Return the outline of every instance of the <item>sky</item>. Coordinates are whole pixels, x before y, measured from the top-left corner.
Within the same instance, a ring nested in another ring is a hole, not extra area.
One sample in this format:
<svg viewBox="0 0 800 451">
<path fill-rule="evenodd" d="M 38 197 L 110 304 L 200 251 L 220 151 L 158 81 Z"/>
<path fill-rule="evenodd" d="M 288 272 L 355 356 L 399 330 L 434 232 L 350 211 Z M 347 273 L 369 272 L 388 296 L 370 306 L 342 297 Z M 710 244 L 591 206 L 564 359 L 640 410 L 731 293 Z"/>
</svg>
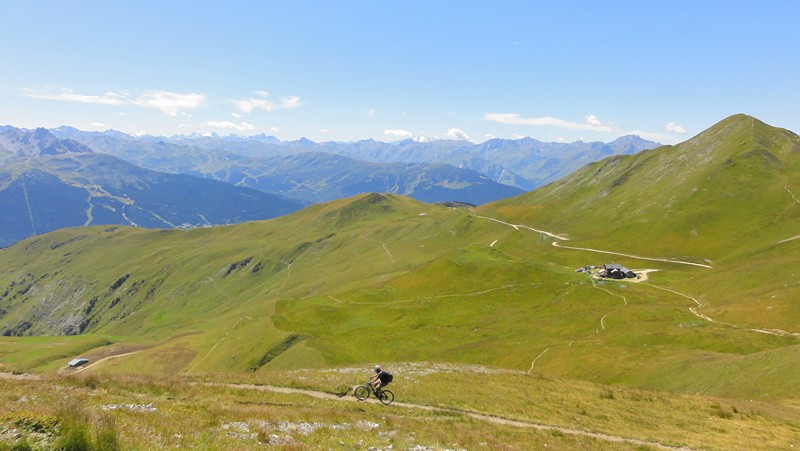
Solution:
<svg viewBox="0 0 800 451">
<path fill-rule="evenodd" d="M 264 133 L 287 141 L 304 137 L 316 141 L 396 140 L 410 138 L 464 139 L 475 142 L 530 137 L 543 141 L 609 141 L 629 133 L 670 145 L 685 140 L 732 114 L 747 113 L 775 126 L 800 132 L 800 1 L 610 1 L 415 1 L 163 1 L 4 0 L 0 5 L 0 124 L 25 128 L 69 126 L 94 131 L 112 129 L 134 134 L 166 135 L 200 133 L 252 135 Z"/>
</svg>

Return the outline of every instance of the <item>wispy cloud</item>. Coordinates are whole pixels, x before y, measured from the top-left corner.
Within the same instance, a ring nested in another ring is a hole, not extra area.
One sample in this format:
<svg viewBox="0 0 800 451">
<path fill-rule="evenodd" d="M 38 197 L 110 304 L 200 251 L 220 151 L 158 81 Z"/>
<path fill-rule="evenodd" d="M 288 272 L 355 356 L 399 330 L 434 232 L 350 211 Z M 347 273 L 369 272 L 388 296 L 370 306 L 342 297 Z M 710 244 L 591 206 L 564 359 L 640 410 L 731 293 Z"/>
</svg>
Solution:
<svg viewBox="0 0 800 451">
<path fill-rule="evenodd" d="M 281 104 L 283 108 L 290 109 L 298 107 L 301 105 L 300 101 L 300 97 L 296 96 L 288 96 L 290 97 L 283 98 Z"/>
<path fill-rule="evenodd" d="M 193 109 L 201 107 L 206 102 L 206 95 L 195 93 L 178 93 L 167 91 L 150 91 L 131 101 L 132 104 L 147 108 L 155 108 L 170 116 L 175 117 L 184 110 L 189 109 Z"/>
<path fill-rule="evenodd" d="M 610 132 L 614 131 L 612 124 L 608 123 L 603 123 L 594 115 L 585 116 L 585 122 L 581 123 L 567 121 L 562 119 L 551 117 L 525 118 L 515 113 L 485 113 L 484 118 L 486 120 L 500 123 L 518 125 L 545 126 L 550 126 L 568 129 L 594 131 L 601 132 Z"/>
<path fill-rule="evenodd" d="M 225 129 L 240 131 L 240 132 L 254 130 L 255 126 L 251 124 L 246 122 L 242 122 L 239 124 L 234 123 L 230 121 L 208 121 L 204 125 L 214 128 L 226 130 Z"/>
<path fill-rule="evenodd" d="M 93 95 L 77 94 L 71 89 L 66 89 L 61 92 L 56 94 L 44 92 L 39 92 L 29 89 L 23 89 L 24 96 L 36 99 L 52 100 L 72 102 L 88 104 L 107 105 L 121 105 L 127 102 L 125 97 L 113 92 L 109 92 L 103 95 Z"/>
<path fill-rule="evenodd" d="M 101 95 L 78 94 L 73 89 L 66 89 L 59 93 L 44 92 L 25 89 L 22 94 L 31 98 L 88 104 L 116 106 L 133 105 L 148 108 L 154 108 L 174 117 L 186 110 L 202 107 L 206 100 L 206 95 L 195 93 L 179 93 L 162 90 L 156 91 L 149 91 L 137 97 L 126 94 L 121 94 L 111 91 Z"/>
<path fill-rule="evenodd" d="M 90 125 L 90 127 L 95 128 L 103 128 L 107 126 L 103 123 L 99 122 L 91 122 Z"/>
<path fill-rule="evenodd" d="M 474 142 L 470 136 L 462 130 L 457 128 L 450 128 L 445 135 L 446 136 L 453 139 L 469 141 L 470 142 Z"/>
<path fill-rule="evenodd" d="M 277 105 L 265 99 L 260 99 L 250 98 L 248 99 L 234 100 L 234 104 L 241 112 L 246 113 L 250 113 L 256 109 L 261 109 L 270 112 L 274 111 L 277 107 Z"/>
<path fill-rule="evenodd" d="M 248 114 L 257 109 L 259 109 L 271 112 L 281 108 L 287 109 L 298 108 L 301 104 L 301 98 L 298 96 L 291 96 L 282 98 L 279 105 L 267 99 L 270 94 L 265 91 L 255 91 L 254 93 L 259 97 L 253 97 L 233 100 L 233 103 L 240 112 Z"/>
<path fill-rule="evenodd" d="M 414 135 L 410 132 L 405 130 L 399 129 L 388 129 L 383 131 L 386 136 L 389 136 L 401 138 L 408 138 Z"/>
<path fill-rule="evenodd" d="M 665 129 L 666 130 L 673 133 L 680 134 L 686 134 L 687 132 L 684 127 L 683 127 L 679 125 L 674 122 L 670 122 L 666 124 Z"/>
</svg>

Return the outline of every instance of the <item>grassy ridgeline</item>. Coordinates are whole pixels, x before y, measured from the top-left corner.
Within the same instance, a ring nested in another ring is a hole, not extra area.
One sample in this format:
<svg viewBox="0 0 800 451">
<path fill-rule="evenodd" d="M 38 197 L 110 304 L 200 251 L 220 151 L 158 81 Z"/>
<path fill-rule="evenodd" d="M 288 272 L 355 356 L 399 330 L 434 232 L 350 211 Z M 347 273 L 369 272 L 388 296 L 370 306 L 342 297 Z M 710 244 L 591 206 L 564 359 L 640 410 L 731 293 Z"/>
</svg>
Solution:
<svg viewBox="0 0 800 451">
<path fill-rule="evenodd" d="M 374 402 L 357 402 L 346 390 L 364 380 L 370 368 L 346 367 L 324 370 L 272 371 L 261 374 L 206 374 L 201 377 L 85 375 L 20 379 L 0 378 L 5 401 L 0 408 L 0 428 L 16 426 L 26 443 L 48 447 L 72 441 L 99 447 L 100 443 L 126 449 L 151 449 L 163 447 L 218 449 L 255 449 L 266 445 L 309 448 L 430 447 L 437 449 L 528 449 L 532 446 L 562 449 L 649 449 L 657 447 L 687 447 L 691 449 L 787 449 L 796 443 L 800 420 L 795 407 L 774 402 L 731 400 L 698 395 L 684 395 L 608 386 L 485 367 L 420 363 L 387 365 L 397 377 L 391 387 L 399 397 L 394 405 L 387 407 Z M 0 438 L 0 447 L 13 445 L 14 439 Z"/>
<path fill-rule="evenodd" d="M 164 374 L 215 371 L 264 373 L 276 369 L 315 368 L 386 361 L 431 361 L 487 365 L 609 384 L 749 398 L 755 394 L 772 400 L 800 395 L 795 363 L 800 325 L 800 277 L 795 269 L 799 240 L 793 240 L 800 208 L 792 193 L 800 191 L 798 137 L 745 116 L 733 116 L 683 144 L 600 162 L 533 193 L 475 209 L 427 205 L 402 196 L 373 194 L 317 205 L 276 220 L 209 229 L 154 231 L 117 227 L 76 228 L 35 237 L 0 251 L 0 328 L 5 334 L 44 336 L 0 339 L 0 364 L 8 370 L 56 372 L 71 358 L 82 354 L 98 365 L 87 371 Z M 612 261 L 634 268 L 658 269 L 646 282 L 595 282 L 574 268 Z M 513 223 L 571 237 L 565 245 L 629 254 L 625 256 L 553 247 L 554 237 Z M 769 383 L 752 380 L 754 372 Z"/>
</svg>

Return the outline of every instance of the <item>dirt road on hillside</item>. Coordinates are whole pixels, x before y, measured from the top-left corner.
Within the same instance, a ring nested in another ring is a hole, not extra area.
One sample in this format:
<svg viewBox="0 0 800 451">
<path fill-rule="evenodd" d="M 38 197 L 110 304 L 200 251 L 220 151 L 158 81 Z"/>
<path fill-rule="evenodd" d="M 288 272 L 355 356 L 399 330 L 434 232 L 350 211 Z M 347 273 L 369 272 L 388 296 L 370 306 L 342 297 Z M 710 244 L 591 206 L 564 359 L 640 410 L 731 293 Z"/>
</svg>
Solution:
<svg viewBox="0 0 800 451">
<path fill-rule="evenodd" d="M 465 415 L 480 421 L 501 425 L 548 431 L 557 431 L 563 434 L 568 435 L 588 437 L 608 442 L 621 443 L 627 443 L 640 446 L 648 446 L 663 449 L 688 451 L 692 448 L 671 446 L 660 443 L 613 435 L 567 428 L 558 426 L 511 419 L 467 410 L 400 402 L 395 402 L 386 408 L 416 409 L 434 412 L 449 413 L 457 413 Z M 346 402 L 361 402 L 349 393 L 344 396 L 319 391 L 266 385 L 238 384 L 224 384 L 206 383 L 205 385 L 265 391 L 288 394 L 298 394 L 326 400 Z M 378 401 L 370 398 L 363 402 L 379 403 Z"/>
</svg>

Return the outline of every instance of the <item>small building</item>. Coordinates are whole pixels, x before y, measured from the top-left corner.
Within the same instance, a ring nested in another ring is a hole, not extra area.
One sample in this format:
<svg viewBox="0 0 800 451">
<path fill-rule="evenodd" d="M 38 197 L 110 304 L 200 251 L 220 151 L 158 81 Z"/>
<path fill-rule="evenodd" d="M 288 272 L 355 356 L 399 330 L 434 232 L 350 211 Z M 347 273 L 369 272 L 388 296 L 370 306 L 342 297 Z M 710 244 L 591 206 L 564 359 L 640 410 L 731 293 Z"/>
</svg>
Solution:
<svg viewBox="0 0 800 451">
<path fill-rule="evenodd" d="M 632 271 L 616 263 L 603 265 L 603 270 L 601 276 L 614 279 L 636 278 L 636 274 Z"/>
<path fill-rule="evenodd" d="M 68 363 L 68 366 L 74 368 L 85 364 L 89 362 L 90 361 L 86 358 L 75 358 Z"/>
</svg>

